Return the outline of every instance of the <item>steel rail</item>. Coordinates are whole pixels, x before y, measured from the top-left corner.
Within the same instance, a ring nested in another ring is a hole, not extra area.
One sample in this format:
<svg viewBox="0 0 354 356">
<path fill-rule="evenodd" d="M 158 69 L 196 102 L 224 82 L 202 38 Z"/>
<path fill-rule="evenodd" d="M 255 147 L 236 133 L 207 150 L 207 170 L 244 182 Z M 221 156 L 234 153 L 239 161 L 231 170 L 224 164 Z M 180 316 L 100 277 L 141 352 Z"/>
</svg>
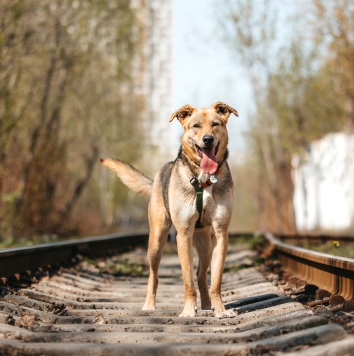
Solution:
<svg viewBox="0 0 354 356">
<path fill-rule="evenodd" d="M 130 250 L 137 246 L 143 245 L 147 245 L 149 235 L 147 231 L 139 232 L 128 232 L 83 238 L 73 240 L 50 243 L 34 245 L 25 247 L 11 248 L 0 250 L 0 278 L 7 277 L 16 274 L 37 269 L 44 266 L 59 264 L 69 261 L 77 255 L 88 256 L 96 256 L 123 252 L 123 249 Z M 254 234 L 248 233 L 233 233 L 229 237 L 246 236 L 251 236 Z"/>
<path fill-rule="evenodd" d="M 77 255 L 88 256 L 96 256 L 125 251 L 139 245 L 146 245 L 148 240 L 148 232 L 131 232 L 84 238 L 75 240 L 0 250 L 0 278 L 8 277 L 14 274 L 32 270 L 49 265 L 61 264 L 72 259 Z M 263 234 L 275 248 L 279 259 L 284 269 L 294 275 L 308 283 L 315 284 L 320 288 L 325 289 L 334 294 L 339 294 L 348 300 L 354 299 L 354 260 L 347 258 L 316 252 L 284 243 L 268 232 Z M 245 236 L 251 236 L 250 232 L 249 233 L 230 234 L 230 237 Z"/>
<path fill-rule="evenodd" d="M 145 245 L 148 240 L 148 234 L 145 232 L 135 232 L 133 233 L 122 233 L 91 237 L 67 241 L 29 246 L 25 247 L 4 249 L 0 251 L 0 278 L 10 276 L 17 273 L 21 273 L 28 270 L 33 270 L 48 265 L 53 265 L 62 263 L 71 259 L 78 255 L 87 256 L 97 256 L 107 254 L 111 254 L 135 247 L 139 245 Z"/>
<path fill-rule="evenodd" d="M 354 259 L 346 258 L 323 253 L 317 252 L 302 248 L 293 246 L 282 242 L 270 233 L 266 233 L 265 236 L 270 244 L 274 246 L 277 256 L 284 270 L 309 283 L 317 285 L 319 288 L 327 290 L 333 294 L 338 294 L 349 300 L 354 299 Z"/>
</svg>

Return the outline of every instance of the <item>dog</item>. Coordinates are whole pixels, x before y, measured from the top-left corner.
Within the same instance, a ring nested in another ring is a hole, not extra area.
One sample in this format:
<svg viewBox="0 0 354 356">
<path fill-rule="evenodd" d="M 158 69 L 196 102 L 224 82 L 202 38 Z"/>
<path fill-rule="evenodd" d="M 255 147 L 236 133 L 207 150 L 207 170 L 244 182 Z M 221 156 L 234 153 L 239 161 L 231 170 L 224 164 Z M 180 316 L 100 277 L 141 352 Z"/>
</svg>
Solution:
<svg viewBox="0 0 354 356">
<path fill-rule="evenodd" d="M 171 115 L 170 122 L 177 117 L 184 129 L 181 146 L 176 160 L 165 164 L 152 180 L 134 167 L 122 161 L 110 158 L 101 160 L 102 164 L 116 173 L 124 184 L 134 191 L 150 198 L 148 210 L 150 230 L 147 254 L 150 266 L 150 270 L 145 303 L 142 310 L 155 310 L 155 301 L 158 282 L 158 270 L 164 246 L 172 223 L 177 231 L 177 248 L 182 270 L 185 294 L 183 310 L 179 317 L 195 317 L 197 312 L 197 295 L 193 275 L 193 242 L 199 255 L 197 278 L 201 301 L 201 308 L 205 310 L 213 309 L 215 317 L 231 317 L 235 315 L 233 311 L 225 309 L 221 296 L 221 285 L 224 266 L 228 245 L 228 229 L 233 209 L 233 182 L 227 161 L 228 155 L 228 135 L 226 127 L 230 114 L 238 115 L 237 110 L 222 102 L 216 102 L 209 108 L 197 109 L 189 105 L 183 106 Z M 211 267 L 211 279 L 210 290 L 208 290 L 207 273 L 210 265 Z"/>
</svg>

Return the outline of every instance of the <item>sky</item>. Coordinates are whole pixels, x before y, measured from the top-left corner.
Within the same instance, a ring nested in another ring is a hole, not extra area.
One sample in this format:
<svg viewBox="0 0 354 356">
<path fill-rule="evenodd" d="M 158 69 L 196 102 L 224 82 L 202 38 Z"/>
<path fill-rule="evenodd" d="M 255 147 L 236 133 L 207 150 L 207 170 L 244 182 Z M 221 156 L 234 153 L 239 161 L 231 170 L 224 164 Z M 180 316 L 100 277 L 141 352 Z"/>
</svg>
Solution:
<svg viewBox="0 0 354 356">
<path fill-rule="evenodd" d="M 240 65 L 236 60 L 234 53 L 218 40 L 216 22 L 213 12 L 217 0 L 174 0 L 174 62 L 173 105 L 176 110 L 187 103 L 197 108 L 210 106 L 217 101 L 222 101 L 235 108 L 239 112 L 239 117 L 230 117 L 228 126 L 230 151 L 235 149 L 239 152 L 245 150 L 244 132 L 248 129 L 248 117 L 252 106 L 251 91 L 244 72 Z"/>
</svg>

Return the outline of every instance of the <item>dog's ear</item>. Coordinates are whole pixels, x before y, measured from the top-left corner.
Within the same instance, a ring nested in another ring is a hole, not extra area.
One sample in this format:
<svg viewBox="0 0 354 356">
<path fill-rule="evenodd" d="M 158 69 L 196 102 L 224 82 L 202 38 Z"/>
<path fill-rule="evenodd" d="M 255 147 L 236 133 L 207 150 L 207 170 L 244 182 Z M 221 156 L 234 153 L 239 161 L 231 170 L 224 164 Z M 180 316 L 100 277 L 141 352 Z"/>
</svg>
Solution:
<svg viewBox="0 0 354 356">
<path fill-rule="evenodd" d="M 182 107 L 174 112 L 170 117 L 169 121 L 171 122 L 175 117 L 182 123 L 186 118 L 191 116 L 196 109 L 190 105 L 187 104 Z"/>
<path fill-rule="evenodd" d="M 223 117 L 226 121 L 227 123 L 228 118 L 232 112 L 235 116 L 239 116 L 237 111 L 233 108 L 226 104 L 222 102 L 217 102 L 212 105 L 212 106 L 219 115 Z"/>
</svg>

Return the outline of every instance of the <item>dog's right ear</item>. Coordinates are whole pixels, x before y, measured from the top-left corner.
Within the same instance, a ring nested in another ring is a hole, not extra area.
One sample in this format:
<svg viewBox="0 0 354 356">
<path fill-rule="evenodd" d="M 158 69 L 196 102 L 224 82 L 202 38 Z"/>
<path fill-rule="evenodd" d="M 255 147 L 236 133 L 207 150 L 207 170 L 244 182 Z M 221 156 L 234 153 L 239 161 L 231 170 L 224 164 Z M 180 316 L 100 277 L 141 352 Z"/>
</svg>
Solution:
<svg viewBox="0 0 354 356">
<path fill-rule="evenodd" d="M 196 109 L 190 105 L 186 104 L 188 105 L 185 105 L 176 111 L 171 115 L 169 120 L 170 122 L 176 117 L 182 123 L 186 118 L 191 116 Z"/>
</svg>

